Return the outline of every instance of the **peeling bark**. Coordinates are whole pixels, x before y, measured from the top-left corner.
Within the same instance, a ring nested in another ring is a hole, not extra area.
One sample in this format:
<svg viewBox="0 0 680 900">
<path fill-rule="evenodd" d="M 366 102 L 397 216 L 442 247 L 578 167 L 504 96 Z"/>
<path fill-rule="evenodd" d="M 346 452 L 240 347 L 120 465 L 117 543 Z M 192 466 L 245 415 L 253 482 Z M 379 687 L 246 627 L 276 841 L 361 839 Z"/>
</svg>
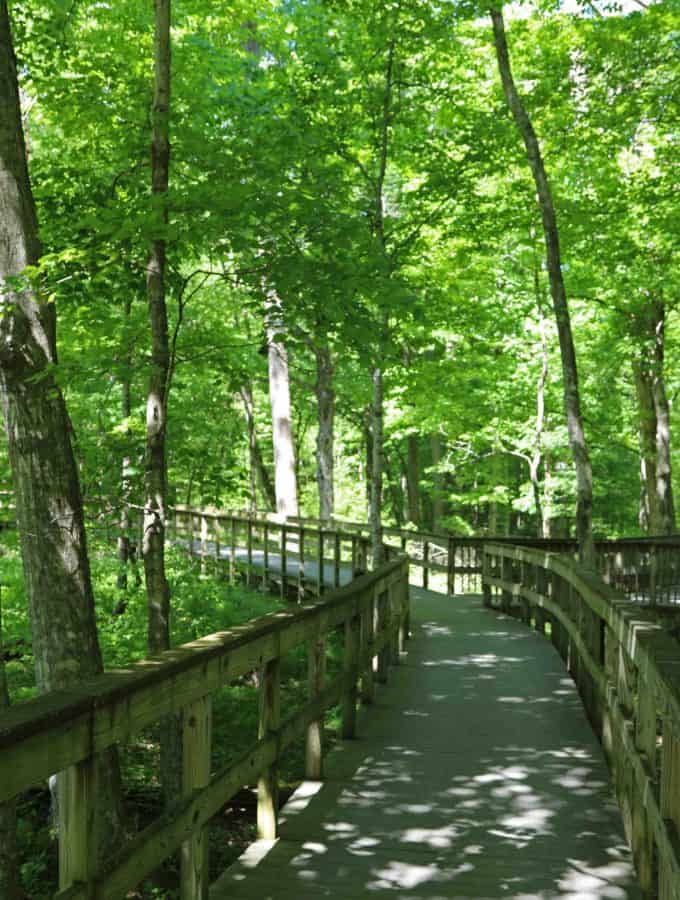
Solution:
<svg viewBox="0 0 680 900">
<path fill-rule="evenodd" d="M 567 298 L 562 274 L 559 235 L 552 194 L 538 140 L 532 124 L 516 88 L 511 68 L 501 7 L 491 9 L 495 47 L 502 84 L 508 106 L 523 139 L 536 188 L 543 226 L 550 287 L 560 346 L 563 376 L 564 401 L 570 445 L 576 473 L 576 526 L 580 560 L 588 565 L 594 565 L 595 551 L 592 527 L 592 470 L 582 419 L 577 365 Z"/>
</svg>

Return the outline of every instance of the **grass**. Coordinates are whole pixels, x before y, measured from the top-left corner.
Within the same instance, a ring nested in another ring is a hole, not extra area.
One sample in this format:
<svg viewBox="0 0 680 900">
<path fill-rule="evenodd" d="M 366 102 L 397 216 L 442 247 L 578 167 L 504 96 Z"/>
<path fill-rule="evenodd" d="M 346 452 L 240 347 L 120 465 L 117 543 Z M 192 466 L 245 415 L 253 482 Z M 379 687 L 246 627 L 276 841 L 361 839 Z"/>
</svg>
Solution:
<svg viewBox="0 0 680 900">
<path fill-rule="evenodd" d="M 221 631 L 288 605 L 272 594 L 225 581 L 218 570 L 202 576 L 199 563 L 188 558 L 182 551 L 168 547 L 167 568 L 172 598 L 172 642 L 175 646 L 216 631 Z M 119 569 L 112 545 L 98 542 L 90 548 L 99 639 L 106 668 L 123 666 L 146 655 L 146 597 L 142 580 L 131 571 L 125 595 L 116 585 Z M 14 532 L 1 532 L 0 581 L 2 592 L 3 636 L 7 656 L 6 671 L 12 703 L 24 701 L 36 695 L 30 632 L 19 552 Z M 49 823 L 49 794 L 46 788 L 23 794 L 18 803 L 18 830 L 24 891 L 33 900 L 51 897 L 56 888 L 57 868 L 56 836 Z M 256 740 L 258 721 L 258 687 L 253 673 L 213 695 L 213 772 L 231 764 Z M 152 822 L 163 810 L 159 779 L 157 728 L 149 728 L 119 750 L 128 828 L 133 834 Z M 252 789 L 242 790 L 210 824 L 211 868 L 214 878 L 254 839 L 255 797 Z M 307 658 L 302 645 L 282 658 L 281 681 L 281 705 L 287 716 L 304 704 L 307 696 Z M 170 899 L 176 897 L 177 863 L 173 857 L 130 897 Z M 288 750 L 280 762 L 280 789 L 284 799 L 304 776 L 304 748 L 301 742 Z M 328 677 L 333 678 L 341 669 L 341 641 L 334 634 L 328 644 Z M 330 710 L 325 721 L 330 740 L 338 731 L 338 710 Z M 124 595 L 124 612 L 119 612 Z"/>
</svg>

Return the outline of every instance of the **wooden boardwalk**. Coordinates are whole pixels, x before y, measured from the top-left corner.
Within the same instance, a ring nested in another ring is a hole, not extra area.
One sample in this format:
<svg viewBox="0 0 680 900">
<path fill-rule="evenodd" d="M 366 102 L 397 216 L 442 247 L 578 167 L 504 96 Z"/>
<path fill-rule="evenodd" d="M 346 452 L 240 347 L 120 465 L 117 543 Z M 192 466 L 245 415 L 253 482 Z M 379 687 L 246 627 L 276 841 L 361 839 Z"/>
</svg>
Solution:
<svg viewBox="0 0 680 900">
<path fill-rule="evenodd" d="M 325 782 L 304 782 L 283 810 L 278 842 L 257 842 L 212 886 L 211 899 L 252 898 L 278 900 L 317 898 L 515 898 L 567 898 L 585 900 L 641 897 L 602 753 L 583 712 L 575 687 L 550 643 L 510 617 L 484 609 L 477 598 L 450 597 L 413 588 L 412 597 L 413 639 L 400 667 L 391 671 L 389 685 L 380 688 L 372 711 L 360 718 L 358 739 L 344 743 L 327 758 Z"/>
</svg>

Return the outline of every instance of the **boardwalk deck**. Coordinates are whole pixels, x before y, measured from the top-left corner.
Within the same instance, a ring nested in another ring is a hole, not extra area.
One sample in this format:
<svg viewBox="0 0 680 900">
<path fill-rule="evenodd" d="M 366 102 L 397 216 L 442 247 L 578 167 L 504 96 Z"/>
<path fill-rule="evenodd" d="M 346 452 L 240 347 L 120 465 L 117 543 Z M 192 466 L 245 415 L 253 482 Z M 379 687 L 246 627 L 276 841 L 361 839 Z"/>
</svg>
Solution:
<svg viewBox="0 0 680 900">
<path fill-rule="evenodd" d="M 573 684 L 551 644 L 511 618 L 487 610 L 474 598 L 453 598 L 413 588 L 412 620 L 416 633 L 402 666 L 392 671 L 389 685 L 382 687 L 370 715 L 361 717 L 358 739 L 343 744 L 329 756 L 325 783 L 304 782 L 285 808 L 278 843 L 257 842 L 213 886 L 210 900 L 340 898 L 514 898 L 567 898 L 585 900 L 641 897 L 600 748 L 588 724 Z"/>
</svg>

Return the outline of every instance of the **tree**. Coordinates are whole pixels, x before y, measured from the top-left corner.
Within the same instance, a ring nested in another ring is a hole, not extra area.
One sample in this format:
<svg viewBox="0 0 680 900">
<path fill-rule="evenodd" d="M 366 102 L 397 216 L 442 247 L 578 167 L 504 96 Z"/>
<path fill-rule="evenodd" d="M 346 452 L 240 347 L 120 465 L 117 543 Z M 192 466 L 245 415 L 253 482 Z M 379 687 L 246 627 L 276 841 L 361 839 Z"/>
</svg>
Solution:
<svg viewBox="0 0 680 900">
<path fill-rule="evenodd" d="M 516 87 L 511 69 L 502 11 L 501 7 L 492 7 L 491 16 L 498 64 L 506 101 L 524 141 L 537 192 L 544 232 L 550 287 L 561 350 L 565 409 L 570 442 L 576 473 L 577 489 L 576 527 L 581 560 L 589 564 L 594 562 L 594 544 L 592 528 L 592 470 L 583 425 L 577 366 L 569 310 L 562 271 L 558 228 L 552 194 L 537 136 Z"/>
<path fill-rule="evenodd" d="M 41 252 L 36 211 L 28 173 L 17 73 L 7 1 L 0 0 L 0 298 L 4 309 L 0 327 L 0 383 L 29 608 L 38 688 L 43 692 L 67 687 L 102 673 L 78 472 L 71 442 L 71 425 L 57 378 L 56 312 L 53 304 L 41 293 L 39 269 Z M 113 750 L 100 757 L 97 821 L 94 825 L 100 856 L 107 852 L 120 833 L 118 763 Z M 59 779 L 58 793 L 66 789 L 67 773 Z"/>
</svg>

